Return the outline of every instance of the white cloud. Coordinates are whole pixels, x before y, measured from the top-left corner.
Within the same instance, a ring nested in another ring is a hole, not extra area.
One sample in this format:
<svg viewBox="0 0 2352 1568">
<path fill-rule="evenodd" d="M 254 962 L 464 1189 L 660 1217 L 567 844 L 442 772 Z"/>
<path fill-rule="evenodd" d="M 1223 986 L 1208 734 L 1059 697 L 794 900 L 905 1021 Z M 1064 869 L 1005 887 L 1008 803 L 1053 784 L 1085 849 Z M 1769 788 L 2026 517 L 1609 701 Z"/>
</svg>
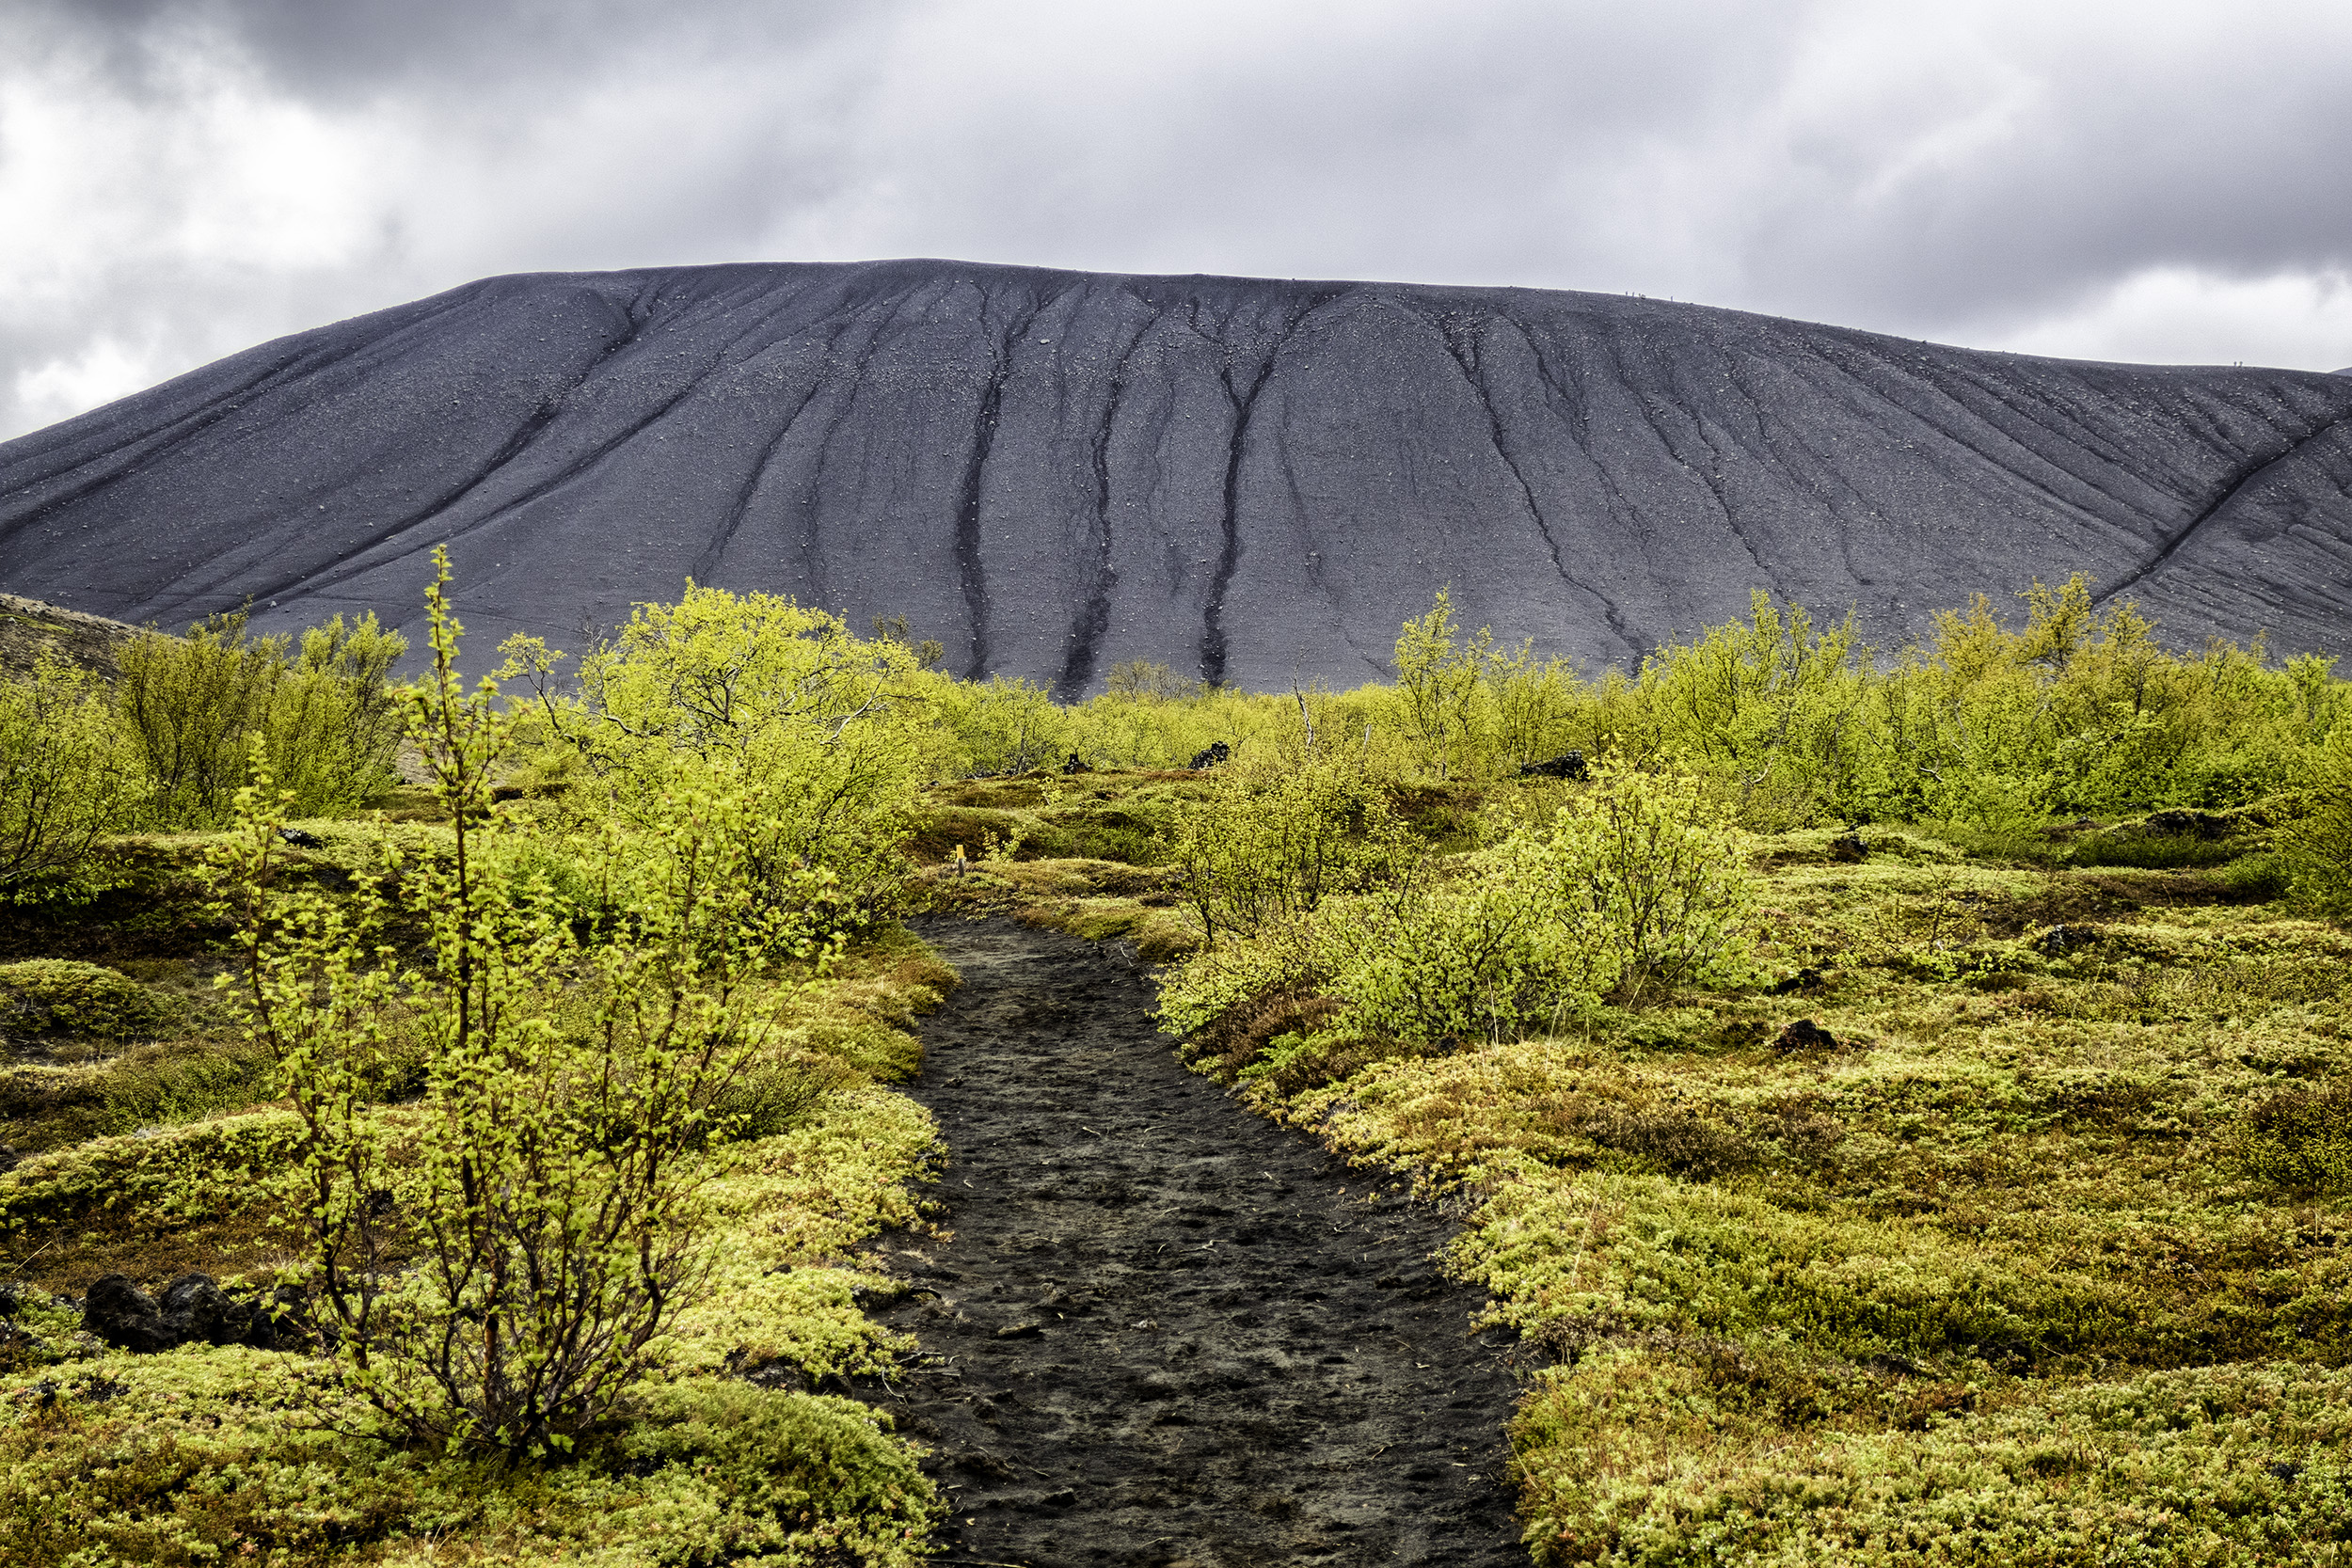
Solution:
<svg viewBox="0 0 2352 1568">
<path fill-rule="evenodd" d="M 168 78 L 154 97 L 132 95 L 79 61 L 48 74 L 16 74 L 0 101 L 0 210 L 8 214 L 15 239 L 0 251 L 0 296 L 20 309 L 26 299 L 65 299 L 91 274 L 157 261 L 201 267 L 233 265 L 271 271 L 350 264 L 361 257 L 370 240 L 371 178 L 391 148 L 365 118 L 326 115 L 295 102 L 265 95 L 241 61 L 192 38 L 166 56 Z"/>
<path fill-rule="evenodd" d="M 2352 275 L 2342 269 L 2233 279 L 2181 265 L 2145 268 L 2098 289 L 2078 303 L 2018 324 L 1985 340 L 1985 346 L 2072 358 L 2216 365 L 2238 364 L 2329 371 L 2352 367 Z"/>
<path fill-rule="evenodd" d="M 921 255 L 1118 270 L 1348 277 L 1641 292 L 1986 346 L 2139 359 L 2352 364 L 2342 324 L 2352 247 L 2334 171 L 2352 159 L 2352 96 L 2341 91 L 2352 11 L 2315 0 L 2221 8 L 2123 0 L 1957 0 L 1932 8 L 1836 0 L 1757 7 L 1728 0 L 1492 0 L 1437 8 L 1383 0 L 23 0 L 0 21 L 0 437 L 266 338 L 505 271 Z"/>
<path fill-rule="evenodd" d="M 110 337 L 102 337 L 85 345 L 76 356 L 50 360 L 20 370 L 13 384 L 16 403 L 34 428 L 70 417 L 142 389 L 162 378 L 159 354 L 151 348 L 137 349 Z"/>
</svg>

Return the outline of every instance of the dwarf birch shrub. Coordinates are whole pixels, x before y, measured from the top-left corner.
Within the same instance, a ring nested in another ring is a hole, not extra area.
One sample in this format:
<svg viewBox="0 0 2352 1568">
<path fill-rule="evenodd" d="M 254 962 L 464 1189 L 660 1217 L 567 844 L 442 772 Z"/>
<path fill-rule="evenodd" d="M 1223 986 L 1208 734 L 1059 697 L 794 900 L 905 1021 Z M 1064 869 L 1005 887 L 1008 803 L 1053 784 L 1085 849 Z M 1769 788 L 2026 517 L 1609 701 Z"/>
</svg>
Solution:
<svg viewBox="0 0 2352 1568">
<path fill-rule="evenodd" d="M 1575 666 L 1567 660 L 1537 655 L 1531 639 L 1514 649 L 1483 648 L 1480 677 L 1489 711 L 1493 771 L 1505 774 L 1526 764 L 1552 758 L 1571 749 L 1588 749 L 1589 739 L 1577 721 L 1587 705 Z"/>
<path fill-rule="evenodd" d="M 1742 839 L 1695 778 L 1653 776 L 1613 764 L 1545 824 L 1513 829 L 1497 843 L 1457 860 L 1447 876 L 1391 876 L 1368 894 L 1330 885 L 1311 903 L 1299 892 L 1304 878 L 1277 882 L 1252 923 L 1235 918 L 1230 891 L 1203 912 L 1221 921 L 1227 938 L 1187 960 L 1163 986 L 1162 1017 L 1178 1029 L 1195 1032 L 1252 999 L 1306 987 L 1344 1006 L 1328 1029 L 1432 1045 L 1512 1037 L 1584 1015 L 1609 994 L 1629 1002 L 1665 986 L 1734 980 L 1745 973 L 1756 895 Z M 1305 835 L 1285 840 L 1235 809 L 1219 816 L 1211 800 L 1191 818 L 1195 853 L 1232 887 L 1269 873 Z M 1301 774 L 1280 794 L 1231 785 L 1219 797 L 1254 803 L 1268 817 L 1321 800 Z M 1223 856 L 1247 868 L 1223 872 Z M 1345 853 L 1368 853 L 1359 840 Z"/>
<path fill-rule="evenodd" d="M 36 897 L 87 889 L 95 868 L 99 840 L 132 824 L 143 803 L 145 788 L 135 753 L 119 734 L 103 689 L 92 675 L 44 654 L 25 679 L 0 680 L 0 899 Z"/>
<path fill-rule="evenodd" d="M 1734 979 L 1744 972 L 1756 894 L 1740 837 L 1694 778 L 1654 776 L 1610 765 L 1545 827 L 1514 831 L 1498 845 L 1469 857 L 1462 875 L 1382 906 L 1349 901 L 1317 923 L 1320 954 L 1332 993 L 1349 1002 L 1351 1024 L 1403 1038 L 1436 1041 L 1505 1037 L 1586 1011 L 1607 993 L 1630 1001 L 1661 985 Z"/>
<path fill-rule="evenodd" d="M 403 733 L 397 703 L 387 683 L 390 670 L 406 649 L 405 639 L 380 626 L 371 611 L 347 628 L 341 615 L 304 633 L 297 653 L 287 636 L 247 637 L 245 612 L 211 617 L 180 638 L 146 632 L 122 646 L 117 701 L 124 729 L 142 760 L 149 785 L 148 816 L 164 827 L 204 826 L 223 819 L 234 791 L 246 782 L 255 740 L 296 816 L 325 816 L 351 809 L 396 781 L 391 765 Z"/>
<path fill-rule="evenodd" d="M 1331 993 L 1347 1003 L 1346 1025 L 1400 1039 L 1442 1043 L 1507 1037 L 1596 1002 L 1593 916 L 1581 889 L 1562 879 L 1568 867 L 1549 846 L 1527 835 L 1518 835 L 1476 856 L 1467 875 L 1389 902 L 1354 898 L 1333 906 L 1316 924 L 1317 953 Z"/>
<path fill-rule="evenodd" d="M 265 723 L 271 690 L 283 661 L 287 645 L 283 638 L 247 639 L 246 614 L 237 612 L 213 617 L 191 627 L 184 639 L 150 631 L 126 642 L 119 654 L 120 676 L 116 695 L 125 727 L 139 750 L 151 788 L 150 817 L 166 828 L 215 822 L 246 777 L 250 736 Z"/>
<path fill-rule="evenodd" d="M 2340 726 L 2311 755 L 2299 812 L 2279 832 L 2279 847 L 2296 899 L 2313 910 L 2339 916 L 2352 913 L 2352 726 Z"/>
<path fill-rule="evenodd" d="M 1565 893 L 1606 963 L 1606 988 L 1631 999 L 1657 986 L 1733 979 L 1744 973 L 1758 890 L 1741 836 L 1731 824 L 1729 810 L 1712 802 L 1699 779 L 1685 775 L 1650 775 L 1615 766 L 1604 768 L 1596 785 L 1561 810 L 1549 832 L 1550 875 Z"/>
<path fill-rule="evenodd" d="M 932 741 L 919 655 L 899 641 L 857 639 L 834 616 L 770 594 L 737 594 L 691 583 L 675 605 L 640 604 L 618 636 L 580 659 L 578 697 L 560 696 L 551 682 L 562 655 L 533 638 L 509 639 L 503 673 L 527 678 L 535 689 L 532 721 L 543 767 L 576 778 L 568 798 L 589 817 L 632 831 L 660 831 L 676 800 L 697 795 L 758 800 L 760 810 L 741 822 L 748 865 L 763 908 L 804 910 L 812 899 L 831 901 L 859 918 L 871 918 L 893 901 L 902 866 L 898 847 L 919 810 L 916 784 Z"/>
<path fill-rule="evenodd" d="M 1397 710 L 1402 728 L 1422 770 L 1440 780 L 1447 779 L 1473 759 L 1479 737 L 1481 677 L 1492 648 L 1492 632 L 1485 627 L 1457 645 L 1449 589 L 1440 587 L 1427 614 L 1406 622 L 1394 648 Z"/>
<path fill-rule="evenodd" d="M 404 861 L 388 854 L 382 887 L 348 901 L 272 887 L 279 819 L 263 783 L 238 792 L 236 832 L 213 854 L 212 873 L 237 927 L 241 969 L 233 993 L 251 1038 L 265 1049 L 302 1129 L 294 1161 L 302 1259 L 342 1383 L 414 1441 L 532 1458 L 567 1449 L 654 1364 L 656 1341 L 700 1288 L 712 1262 L 697 1151 L 736 1132 L 739 1104 L 773 1027 L 773 992 L 752 984 L 762 962 L 780 952 L 823 959 L 782 909 L 754 900 L 762 834 L 737 796 L 671 795 L 635 833 L 608 827 L 591 863 L 619 917 L 607 941 L 587 946 L 548 899 L 519 899 L 503 865 L 521 830 L 491 798 L 490 780 L 512 737 L 489 681 L 467 694 L 454 669 L 458 627 L 445 609 L 446 561 L 427 599 L 435 667 L 411 694 L 410 729 L 454 823 L 447 854 Z M 426 931 L 429 962 L 401 973 L 373 932 L 393 912 Z M 421 1098 L 394 1111 L 382 1106 L 406 1069 L 404 1037 L 422 1045 Z"/>
<path fill-rule="evenodd" d="M 401 702 L 389 683 L 391 668 L 407 650 L 405 637 L 380 626 L 372 611 L 347 628 L 341 614 L 303 633 L 296 651 L 275 680 L 262 727 L 266 760 L 275 786 L 293 795 L 291 809 L 295 816 L 332 816 L 354 810 L 398 782 L 393 763 L 405 731 Z"/>
<path fill-rule="evenodd" d="M 1234 767 L 1220 770 L 1206 800 L 1179 802 L 1171 811 L 1169 861 L 1182 872 L 1181 888 L 1211 947 L 1224 935 L 1250 936 L 1273 925 L 1289 923 L 1312 912 L 1327 895 L 1395 882 L 1408 876 L 1417 857 L 1408 831 L 1378 787 L 1361 772 L 1336 763 L 1308 763 L 1267 777 Z"/>
<path fill-rule="evenodd" d="M 960 750 L 960 773 L 1020 773 L 1041 768 L 1057 768 L 1070 752 L 1073 726 L 1069 712 L 1053 702 L 1050 687 L 1001 674 L 983 684 L 977 681 L 953 683 L 939 692 L 938 707 Z"/>
</svg>

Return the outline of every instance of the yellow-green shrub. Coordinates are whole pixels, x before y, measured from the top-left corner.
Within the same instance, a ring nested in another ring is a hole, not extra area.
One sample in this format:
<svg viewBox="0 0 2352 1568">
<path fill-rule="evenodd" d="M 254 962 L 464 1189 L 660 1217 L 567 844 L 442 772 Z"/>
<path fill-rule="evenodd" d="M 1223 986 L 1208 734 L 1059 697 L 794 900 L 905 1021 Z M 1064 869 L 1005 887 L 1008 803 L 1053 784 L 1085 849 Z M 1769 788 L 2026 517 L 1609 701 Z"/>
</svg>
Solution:
<svg viewBox="0 0 2352 1568">
<path fill-rule="evenodd" d="M 1338 762 L 1315 761 L 1264 772 L 1233 763 L 1216 771 L 1211 791 L 1200 799 L 1176 801 L 1169 809 L 1168 853 L 1182 879 L 1180 886 L 1210 945 L 1229 935 L 1248 936 L 1270 925 L 1290 923 L 1311 913 L 1327 896 L 1398 880 L 1408 875 L 1418 856 L 1409 834 L 1382 792 L 1361 770 Z"/>
<path fill-rule="evenodd" d="M 129 827 L 143 807 L 146 792 L 135 752 L 123 741 L 100 682 L 89 673 L 43 653 L 26 679 L 0 679 L 0 898 L 24 899 L 92 889 L 98 874 L 97 850 L 100 838 Z"/>
<path fill-rule="evenodd" d="M 209 618 L 180 638 L 147 632 L 122 645 L 117 703 L 147 776 L 149 817 L 165 827 L 203 826 L 220 820 L 235 790 L 246 782 L 256 741 L 296 816 L 326 816 L 351 809 L 395 782 L 391 764 L 400 740 L 400 720 L 386 679 L 407 645 L 403 636 L 380 627 L 371 611 L 347 629 L 341 615 L 303 634 L 298 653 L 287 636 L 248 637 L 244 610 Z"/>
<path fill-rule="evenodd" d="M 1744 973 L 1756 894 L 1742 843 L 1695 780 L 1650 776 L 1613 764 L 1544 825 L 1513 829 L 1500 843 L 1464 857 L 1443 875 L 1406 878 L 1406 857 L 1354 843 L 1337 831 L 1343 816 L 1304 770 L 1254 797 L 1242 783 L 1226 786 L 1185 828 L 1211 892 L 1201 914 L 1221 921 L 1235 936 L 1192 958 L 1163 983 L 1162 1017 L 1187 1033 L 1210 1025 L 1222 1012 L 1280 990 L 1324 995 L 1344 1005 L 1328 1028 L 1426 1045 L 1503 1037 L 1584 1015 L 1608 991 L 1630 997 L 1661 985 L 1733 979 Z M 1305 846 L 1325 845 L 1301 826 L 1277 832 L 1287 812 L 1324 825 L 1331 856 L 1368 855 L 1367 864 L 1401 868 L 1378 879 L 1387 891 L 1309 898 Z"/>
<path fill-rule="evenodd" d="M 2295 896 L 2308 907 L 2333 914 L 2352 913 L 2352 723 L 2336 726 L 2323 745 L 2312 749 L 2301 782 L 2303 788 L 2296 811 L 2278 834 L 2279 850 Z"/>
<path fill-rule="evenodd" d="M 537 688 L 534 720 L 545 747 L 564 755 L 580 777 L 567 799 L 575 809 L 636 829 L 655 829 L 667 819 L 671 800 L 692 792 L 755 800 L 746 847 L 781 900 L 802 902 L 825 896 L 813 870 L 834 879 L 854 908 L 870 915 L 896 897 L 898 843 L 914 818 L 930 729 L 917 655 L 899 641 L 857 639 L 834 616 L 768 594 L 738 594 L 691 584 L 675 605 L 640 604 L 617 637 L 581 658 L 577 699 L 558 696 L 550 681 L 561 656 L 532 638 L 509 640 L 507 673 L 523 674 Z"/>
<path fill-rule="evenodd" d="M 1650 775 L 1612 763 L 1601 767 L 1593 787 L 1578 795 L 1558 814 L 1548 836 L 1546 860 L 1604 962 L 1605 990 L 1635 996 L 1655 985 L 1738 978 L 1744 971 L 1758 888 L 1746 864 L 1746 846 L 1698 781 L 1686 775 Z"/>
<path fill-rule="evenodd" d="M 434 668 L 411 692 L 410 731 L 453 825 L 447 857 L 391 867 L 396 911 L 373 889 L 344 903 L 276 885 L 281 829 L 262 784 L 237 792 L 237 831 L 211 853 L 211 873 L 234 927 L 236 1011 L 302 1122 L 289 1180 L 300 1196 L 295 1254 L 331 1343 L 336 1377 L 412 1441 L 532 1459 L 572 1449 L 660 1360 L 659 1340 L 707 1281 L 714 1248 L 703 1178 L 687 1157 L 718 1142 L 794 1121 L 815 1101 L 764 1069 L 780 997 L 758 978 L 774 958 L 817 959 L 833 942 L 805 929 L 803 910 L 762 903 L 771 879 L 742 799 L 676 786 L 641 805 L 636 832 L 607 827 L 593 846 L 595 879 L 612 889 L 617 927 L 589 945 L 547 900 L 518 905 L 498 862 L 516 827 L 490 796 L 512 730 L 493 706 L 494 684 L 467 694 L 455 668 L 458 628 L 446 610 L 447 559 L 436 551 L 439 576 L 427 594 Z M 421 1095 L 394 1123 L 379 1107 L 407 1066 L 396 1020 L 424 1044 Z M 430 962 L 395 973 L 373 935 L 394 915 L 423 931 Z M 634 712 L 690 725 L 706 710 Z M 388 1262 L 412 1248 L 420 1262 L 403 1272 Z"/>
</svg>

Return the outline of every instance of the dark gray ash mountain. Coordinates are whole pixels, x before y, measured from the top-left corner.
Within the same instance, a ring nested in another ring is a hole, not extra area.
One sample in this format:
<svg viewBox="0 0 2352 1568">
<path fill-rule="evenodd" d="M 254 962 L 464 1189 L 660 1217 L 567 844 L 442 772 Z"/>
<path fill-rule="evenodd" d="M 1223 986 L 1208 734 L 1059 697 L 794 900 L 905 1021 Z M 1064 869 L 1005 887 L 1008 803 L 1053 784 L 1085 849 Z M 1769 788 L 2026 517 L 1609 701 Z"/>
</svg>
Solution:
<svg viewBox="0 0 2352 1568">
<path fill-rule="evenodd" d="M 265 628 L 367 608 L 414 631 L 430 547 L 450 545 L 476 665 L 517 628 L 577 649 L 582 625 L 612 626 L 634 600 L 675 598 L 685 580 L 789 594 L 850 620 L 901 613 L 963 673 L 1020 673 L 1081 693 L 1116 661 L 1143 657 L 1251 687 L 1381 674 L 1399 624 L 1448 581 L 1466 622 L 1599 664 L 1742 612 L 1756 586 L 1899 641 L 1939 609 L 2086 570 L 2103 594 L 2137 596 L 2175 644 L 2269 631 L 2274 649 L 2352 653 L 2352 378 L 2309 372 L 2089 364 L 1974 352 L 1688 305 L 1547 291 L 1096 275 L 915 260 L 506 277 L 264 345 L 0 448 L 0 588 L 119 619 L 175 625 L 251 597 Z"/>
</svg>

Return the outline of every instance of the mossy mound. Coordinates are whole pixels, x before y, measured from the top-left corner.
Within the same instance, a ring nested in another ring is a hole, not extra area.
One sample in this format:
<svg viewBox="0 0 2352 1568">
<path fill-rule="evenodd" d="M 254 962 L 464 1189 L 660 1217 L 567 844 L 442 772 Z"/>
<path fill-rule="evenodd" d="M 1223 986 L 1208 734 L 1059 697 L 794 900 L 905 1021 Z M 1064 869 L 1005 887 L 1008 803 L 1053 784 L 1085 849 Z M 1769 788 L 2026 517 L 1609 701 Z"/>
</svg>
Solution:
<svg viewBox="0 0 2352 1568">
<path fill-rule="evenodd" d="M 42 958 L 0 965 L 0 1033 L 33 1036 L 72 1036 L 117 1041 L 151 1037 L 167 1028 L 176 1016 L 169 1004 L 143 985 L 110 968 L 77 960 Z"/>
</svg>

